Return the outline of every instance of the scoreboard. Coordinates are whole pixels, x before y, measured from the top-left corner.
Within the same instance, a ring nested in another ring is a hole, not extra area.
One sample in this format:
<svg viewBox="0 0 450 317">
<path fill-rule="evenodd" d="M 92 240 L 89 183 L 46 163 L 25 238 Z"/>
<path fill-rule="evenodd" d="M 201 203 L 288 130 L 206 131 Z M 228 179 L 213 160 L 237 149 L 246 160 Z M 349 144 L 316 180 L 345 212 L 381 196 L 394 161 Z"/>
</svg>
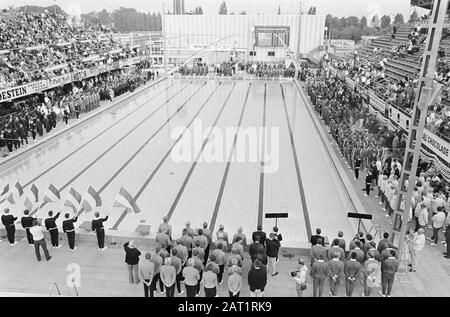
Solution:
<svg viewBox="0 0 450 317">
<path fill-rule="evenodd" d="M 290 31 L 290 27 L 268 26 L 255 26 L 255 47 L 284 47 L 282 42 L 289 48 Z M 281 42 L 280 37 L 282 40 Z"/>
</svg>

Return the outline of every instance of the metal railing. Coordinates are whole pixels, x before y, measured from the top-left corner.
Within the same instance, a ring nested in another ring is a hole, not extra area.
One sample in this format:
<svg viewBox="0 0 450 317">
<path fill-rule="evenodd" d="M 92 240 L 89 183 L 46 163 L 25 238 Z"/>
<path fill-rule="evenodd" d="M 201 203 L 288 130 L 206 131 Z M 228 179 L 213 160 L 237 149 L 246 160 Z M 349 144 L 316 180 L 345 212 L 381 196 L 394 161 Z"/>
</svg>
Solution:
<svg viewBox="0 0 450 317">
<path fill-rule="evenodd" d="M 57 283 L 55 282 L 54 281 L 51 285 L 49 292 L 49 295 L 51 298 L 53 289 L 55 287 L 57 291 L 59 296 L 61 295 L 61 293 Z"/>
<path fill-rule="evenodd" d="M 49 297 L 51 297 L 53 292 L 54 287 L 55 288 L 57 292 L 58 296 L 60 296 L 62 295 L 58 285 L 57 282 L 53 282 L 50 287 L 49 293 Z M 75 279 L 72 279 L 72 286 L 75 292 L 75 296 L 78 297 L 79 295 L 78 290 L 75 284 Z M 68 287 L 68 293 L 70 296 L 70 287 Z"/>
</svg>

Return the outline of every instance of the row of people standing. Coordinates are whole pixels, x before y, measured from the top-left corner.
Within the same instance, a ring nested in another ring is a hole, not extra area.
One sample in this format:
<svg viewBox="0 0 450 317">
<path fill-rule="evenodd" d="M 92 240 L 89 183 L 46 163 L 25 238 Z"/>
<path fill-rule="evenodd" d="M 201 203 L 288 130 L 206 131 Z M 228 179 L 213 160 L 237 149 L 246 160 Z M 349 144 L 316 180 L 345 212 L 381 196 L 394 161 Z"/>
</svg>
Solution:
<svg viewBox="0 0 450 317">
<path fill-rule="evenodd" d="M 30 210 L 25 210 L 23 215 L 20 220 L 21 225 L 25 231 L 27 241 L 30 246 L 34 246 L 37 260 L 41 261 L 40 249 L 41 247 L 48 262 L 51 259 L 44 236 L 44 228 L 35 216 L 31 215 Z M 62 245 L 60 242 L 59 230 L 56 222 L 62 212 L 55 213 L 49 210 L 47 218 L 44 221 L 45 228 L 48 232 L 50 236 L 51 244 L 54 249 L 59 249 Z M 71 251 L 74 251 L 78 248 L 75 245 L 76 234 L 74 224 L 78 221 L 78 216 L 65 213 L 61 228 L 67 236 L 68 244 Z M 6 231 L 9 244 L 13 246 L 17 244 L 16 237 L 16 223 L 19 223 L 18 218 L 11 214 L 7 207 L 3 213 L 1 219 Z M 108 216 L 100 219 L 100 214 L 96 211 L 94 220 L 92 220 L 92 231 L 96 233 L 99 250 L 103 251 L 107 249 L 105 245 L 105 232 L 103 223 L 108 220 Z"/>
<path fill-rule="evenodd" d="M 123 246 L 126 254 L 125 261 L 128 266 L 130 283 L 136 284 L 143 280 L 145 296 L 153 296 L 159 283 L 160 293 L 172 298 L 176 287 L 179 296 L 185 292 L 181 288 L 181 281 L 184 281 L 187 297 L 199 296 L 201 290 L 200 286 L 202 282 L 206 297 L 216 296 L 227 272 L 228 276 L 227 283 L 230 297 L 239 297 L 242 286 L 242 271 L 244 256 L 244 248 L 247 244 L 247 239 L 241 227 L 233 237 L 231 248 L 227 233 L 222 225 L 216 233 L 217 240 L 212 242 L 212 233 L 205 222 L 202 229 L 193 230 L 188 222 L 182 232 L 180 239 L 172 240 L 172 230 L 167 217 L 159 227 L 156 239 L 158 246 L 154 251 L 145 253 L 145 259 L 140 259 L 141 253 L 136 247 L 133 241 L 128 242 Z M 277 228 L 267 237 L 260 226 L 252 235 L 253 243 L 248 247 L 252 263 L 248 278 L 251 296 L 263 296 L 267 281 L 268 267 L 272 267 L 272 276 L 278 275 L 276 268 L 279 247 L 282 237 Z"/>
<path fill-rule="evenodd" d="M 338 296 L 338 291 L 341 284 L 345 284 L 345 297 L 352 297 L 357 281 L 360 280 L 364 286 L 364 291 L 361 296 L 369 296 L 373 294 L 375 289 L 381 287 L 378 295 L 390 298 L 394 281 L 395 275 L 398 270 L 399 262 L 396 258 L 396 250 L 393 245 L 389 240 L 389 234 L 385 233 L 382 240 L 377 245 L 374 241 L 374 237 L 370 234 L 367 234 L 365 240 L 363 235 L 359 234 L 351 241 L 348 254 L 345 250 L 345 240 L 342 239 L 342 234 L 337 238 L 334 239 L 330 248 L 325 247 L 324 239 L 321 235 L 321 230 L 317 228 L 316 235 L 311 237 L 312 246 L 311 249 L 311 264 L 310 275 L 313 280 L 313 296 L 318 298 L 322 296 L 326 279 L 329 279 L 330 289 L 330 295 L 334 297 Z"/>
</svg>

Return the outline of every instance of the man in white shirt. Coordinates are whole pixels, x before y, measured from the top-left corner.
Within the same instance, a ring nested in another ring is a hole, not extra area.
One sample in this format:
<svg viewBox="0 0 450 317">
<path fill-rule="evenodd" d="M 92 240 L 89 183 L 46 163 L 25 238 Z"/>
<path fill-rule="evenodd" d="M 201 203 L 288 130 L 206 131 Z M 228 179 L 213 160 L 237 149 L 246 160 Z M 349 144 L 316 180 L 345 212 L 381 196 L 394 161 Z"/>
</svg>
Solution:
<svg viewBox="0 0 450 317">
<path fill-rule="evenodd" d="M 447 217 L 446 213 L 444 211 L 444 207 L 440 205 L 437 209 L 437 213 L 431 217 L 433 231 L 433 235 L 430 240 L 434 240 L 433 241 L 430 245 L 435 246 L 437 246 L 438 240 L 438 236 L 439 230 L 443 227 Z"/>
<path fill-rule="evenodd" d="M 40 246 L 43 249 L 46 260 L 48 261 L 52 258 L 51 257 L 48 251 L 44 235 L 43 229 L 39 224 L 37 220 L 33 220 L 32 224 L 33 226 L 29 229 L 31 234 L 33 238 L 35 249 L 36 256 L 38 261 L 41 261 Z"/>
<path fill-rule="evenodd" d="M 420 207 L 420 211 L 419 211 L 417 216 L 418 218 L 419 227 L 421 228 L 425 228 L 428 224 L 428 215 L 429 215 L 428 211 L 428 207 L 421 204 Z"/>
<path fill-rule="evenodd" d="M 409 250 L 411 256 L 410 261 L 409 265 L 408 263 L 410 273 L 411 272 L 416 272 L 416 268 L 418 261 L 418 255 L 420 251 L 422 251 L 425 245 L 425 239 L 424 230 L 425 229 L 421 228 L 415 233 L 411 233 L 411 234 L 407 239 Z"/>
</svg>

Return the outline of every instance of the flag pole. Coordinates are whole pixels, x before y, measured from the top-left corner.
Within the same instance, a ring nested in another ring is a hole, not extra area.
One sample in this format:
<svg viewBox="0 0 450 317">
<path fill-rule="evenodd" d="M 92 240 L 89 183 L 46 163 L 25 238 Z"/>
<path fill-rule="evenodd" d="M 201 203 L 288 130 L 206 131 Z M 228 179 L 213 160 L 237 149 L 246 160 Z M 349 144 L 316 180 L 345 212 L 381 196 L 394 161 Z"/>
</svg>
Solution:
<svg viewBox="0 0 450 317">
<path fill-rule="evenodd" d="M 10 187 L 10 185 L 7 193 L 6 193 L 4 197 L 6 198 L 2 201 L 4 202 L 1 202 L 0 207 L 0 211 L 2 214 L 4 210 L 3 209 L 5 203 L 8 199 L 9 194 L 11 189 Z M 5 187 L 9 185 L 11 184 L 7 184 L 2 190 L 3 191 Z"/>
<path fill-rule="evenodd" d="M 67 192 L 64 200 L 62 200 L 62 203 L 59 209 L 61 212 L 63 208 L 68 196 L 70 192 L 70 190 L 69 188 L 68 192 Z M 73 184 L 70 184 L 71 187 L 70 188 L 74 187 L 73 186 Z"/>
<path fill-rule="evenodd" d="M 109 211 L 106 216 L 109 216 L 112 211 L 113 208 L 116 201 L 117 195 L 120 193 L 117 193 L 113 201 L 112 202 L 111 206 L 109 210 Z"/>
<path fill-rule="evenodd" d="M 42 197 L 42 201 L 41 199 L 40 202 L 38 206 L 38 210 L 37 210 L 36 214 L 39 214 L 39 212 L 44 202 L 44 198 L 46 197 L 46 194 L 48 190 L 48 185 Z"/>
<path fill-rule="evenodd" d="M 76 217 L 81 216 L 81 212 L 83 211 L 83 207 L 82 207 L 84 200 L 85 202 L 85 197 L 88 192 L 89 186 L 91 185 L 88 185 L 88 186 L 85 190 L 81 200 L 80 206 L 80 210 L 76 213 Z"/>
</svg>

